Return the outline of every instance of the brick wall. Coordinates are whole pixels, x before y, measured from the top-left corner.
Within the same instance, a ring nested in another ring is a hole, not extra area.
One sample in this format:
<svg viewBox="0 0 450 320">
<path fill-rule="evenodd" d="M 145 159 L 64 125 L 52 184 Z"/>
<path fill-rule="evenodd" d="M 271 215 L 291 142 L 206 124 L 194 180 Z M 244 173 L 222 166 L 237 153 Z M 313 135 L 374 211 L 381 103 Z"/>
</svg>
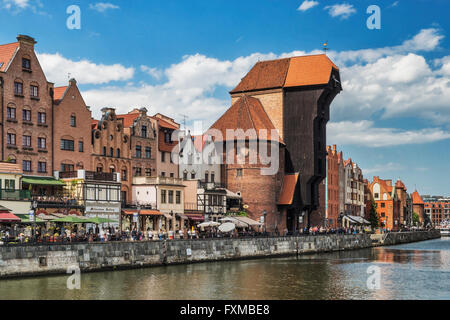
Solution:
<svg viewBox="0 0 450 320">
<path fill-rule="evenodd" d="M 31 161 L 31 172 L 25 172 L 25 174 L 33 175 L 52 176 L 51 160 L 53 155 L 51 150 L 52 142 L 52 125 L 51 121 L 52 113 L 52 99 L 50 96 L 50 90 L 54 86 L 48 82 L 41 68 L 34 51 L 34 40 L 30 41 L 25 39 L 21 39 L 19 48 L 6 73 L 0 74 L 4 80 L 3 97 L 0 97 L 3 101 L 4 107 L 2 118 L 4 125 L 2 149 L 2 160 L 12 159 L 22 167 L 22 161 L 25 160 Z M 23 83 L 23 96 L 15 95 L 14 88 L 15 81 Z M 16 134 L 16 146 L 7 146 L 7 133 Z M 23 135 L 31 136 L 31 148 L 24 149 L 22 145 Z M 38 151 L 37 144 L 38 137 L 46 138 L 46 149 Z M 15 108 L 16 112 L 16 116 L 14 120 L 7 120 L 7 107 Z M 31 65 L 31 70 L 25 72 L 22 66 L 22 58 L 30 59 Z M 30 93 L 30 85 L 34 85 L 38 87 L 38 98 L 31 98 Z M 42 112 L 46 114 L 46 123 L 38 126 L 38 112 Z M 24 121 L 22 115 L 24 109 L 31 111 L 31 121 Z M 38 162 L 46 162 L 46 172 L 38 172 Z"/>
<path fill-rule="evenodd" d="M 92 150 L 91 117 L 91 112 L 87 107 L 77 87 L 75 80 L 71 80 L 65 95 L 59 103 L 55 104 L 54 111 L 54 147 L 55 153 L 54 157 L 55 171 L 62 171 L 62 164 L 73 165 L 75 171 L 82 169 L 89 171 L 93 170 L 91 158 Z M 74 151 L 67 151 L 61 150 L 61 139 L 66 139 L 74 141 Z M 71 117 L 75 116 L 75 126 L 71 126 Z M 79 142 L 83 142 L 83 148 L 81 152 Z"/>
</svg>

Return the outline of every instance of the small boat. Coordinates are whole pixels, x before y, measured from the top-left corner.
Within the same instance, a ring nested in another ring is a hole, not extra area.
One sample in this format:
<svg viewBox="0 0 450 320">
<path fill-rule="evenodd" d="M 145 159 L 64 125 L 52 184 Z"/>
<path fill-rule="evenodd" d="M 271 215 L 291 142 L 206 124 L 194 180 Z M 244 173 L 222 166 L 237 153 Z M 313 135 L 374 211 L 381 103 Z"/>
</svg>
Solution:
<svg viewBox="0 0 450 320">
<path fill-rule="evenodd" d="M 448 228 L 441 228 L 440 230 L 441 236 L 450 236 L 450 228 L 446 227 Z"/>
</svg>

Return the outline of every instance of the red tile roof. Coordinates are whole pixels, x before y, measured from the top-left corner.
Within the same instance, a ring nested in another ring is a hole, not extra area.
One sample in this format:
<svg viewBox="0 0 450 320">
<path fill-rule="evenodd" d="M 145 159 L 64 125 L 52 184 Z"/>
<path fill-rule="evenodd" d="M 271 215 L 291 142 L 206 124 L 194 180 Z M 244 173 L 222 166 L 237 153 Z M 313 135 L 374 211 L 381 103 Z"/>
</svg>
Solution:
<svg viewBox="0 0 450 320">
<path fill-rule="evenodd" d="M 416 191 L 412 194 L 412 198 L 413 204 L 417 204 L 420 205 L 424 204 L 424 202 L 421 197 L 419 193 Z"/>
<path fill-rule="evenodd" d="M 295 189 L 297 185 L 299 177 L 299 174 L 293 174 L 291 175 L 286 175 L 284 176 L 284 180 L 282 190 L 280 194 L 278 205 L 291 205 L 293 202 L 294 197 L 295 193 Z"/>
<path fill-rule="evenodd" d="M 272 137 L 271 130 L 275 130 L 274 126 L 264 109 L 259 99 L 247 96 L 243 96 L 237 101 L 226 112 L 216 123 L 211 126 L 210 130 L 215 129 L 221 131 L 223 140 L 227 140 L 227 129 L 232 129 L 234 130 L 241 129 L 245 132 L 249 130 L 255 130 L 257 138 L 259 138 L 269 141 L 276 141 L 284 144 L 280 137 Z M 267 130 L 267 136 L 261 136 L 261 130 Z M 216 141 L 218 141 L 216 136 Z"/>
<path fill-rule="evenodd" d="M 229 93 L 235 93 L 275 88 L 296 87 L 318 85 L 324 85 L 329 83 L 331 75 L 333 69 L 340 70 L 325 54 L 318 55 L 302 56 L 268 61 L 258 62 L 242 80 L 238 86 Z"/>
<path fill-rule="evenodd" d="M 15 43 L 6 44 L 4 45 L 0 45 L 0 72 L 5 72 L 8 65 L 14 56 L 14 54 L 19 47 L 19 43 L 15 41 Z"/>
<path fill-rule="evenodd" d="M 124 127 L 128 128 L 132 126 L 133 125 L 135 120 L 140 116 L 140 113 L 128 113 L 130 114 L 118 115 L 117 114 L 117 119 L 123 119 L 123 123 Z"/>
<path fill-rule="evenodd" d="M 158 123 L 159 123 L 159 127 L 167 128 L 170 129 L 177 130 L 180 128 L 160 118 L 154 118 L 157 119 Z"/>
<path fill-rule="evenodd" d="M 23 173 L 21 168 L 20 165 L 11 163 L 4 162 L 0 162 L 0 172 L 2 173 L 21 174 Z"/>
<path fill-rule="evenodd" d="M 407 190 L 405 185 L 404 184 L 401 180 L 398 180 L 396 183 L 396 188 L 401 189 Z"/>
<path fill-rule="evenodd" d="M 54 100 L 55 102 L 59 102 L 64 96 L 65 93 L 68 88 L 68 86 L 65 86 L 61 87 L 55 87 L 54 90 Z"/>
</svg>

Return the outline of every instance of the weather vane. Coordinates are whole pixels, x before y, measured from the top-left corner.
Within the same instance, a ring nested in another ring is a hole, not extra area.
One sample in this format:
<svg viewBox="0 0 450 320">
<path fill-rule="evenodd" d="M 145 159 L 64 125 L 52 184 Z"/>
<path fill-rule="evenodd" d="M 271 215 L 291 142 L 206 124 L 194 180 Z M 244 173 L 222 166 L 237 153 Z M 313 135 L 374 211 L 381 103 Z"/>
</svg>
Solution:
<svg viewBox="0 0 450 320">
<path fill-rule="evenodd" d="M 325 55 L 328 51 L 329 50 L 328 45 L 328 41 L 326 41 L 323 45 L 324 49 L 323 49 L 325 53 Z"/>
</svg>

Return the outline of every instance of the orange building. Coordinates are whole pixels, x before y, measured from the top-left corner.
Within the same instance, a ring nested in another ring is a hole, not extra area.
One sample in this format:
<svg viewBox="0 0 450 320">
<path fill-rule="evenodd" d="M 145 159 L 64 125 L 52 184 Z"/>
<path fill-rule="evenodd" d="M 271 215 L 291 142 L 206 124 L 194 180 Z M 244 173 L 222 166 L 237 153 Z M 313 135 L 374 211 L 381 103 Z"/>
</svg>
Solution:
<svg viewBox="0 0 450 320">
<path fill-rule="evenodd" d="M 422 198 L 418 192 L 419 191 L 415 190 L 412 195 L 413 211 L 413 213 L 417 213 L 419 217 L 419 221 L 422 226 L 424 225 L 426 219 L 425 218 L 425 204 Z"/>
<path fill-rule="evenodd" d="M 392 184 L 392 180 L 383 180 L 378 177 L 374 177 L 374 181 L 370 184 L 369 188 L 372 194 L 374 200 L 377 206 L 377 211 L 381 225 L 390 230 L 399 230 L 401 226 L 400 223 L 400 208 L 401 202 L 398 197 L 396 189 L 396 186 Z"/>
</svg>

